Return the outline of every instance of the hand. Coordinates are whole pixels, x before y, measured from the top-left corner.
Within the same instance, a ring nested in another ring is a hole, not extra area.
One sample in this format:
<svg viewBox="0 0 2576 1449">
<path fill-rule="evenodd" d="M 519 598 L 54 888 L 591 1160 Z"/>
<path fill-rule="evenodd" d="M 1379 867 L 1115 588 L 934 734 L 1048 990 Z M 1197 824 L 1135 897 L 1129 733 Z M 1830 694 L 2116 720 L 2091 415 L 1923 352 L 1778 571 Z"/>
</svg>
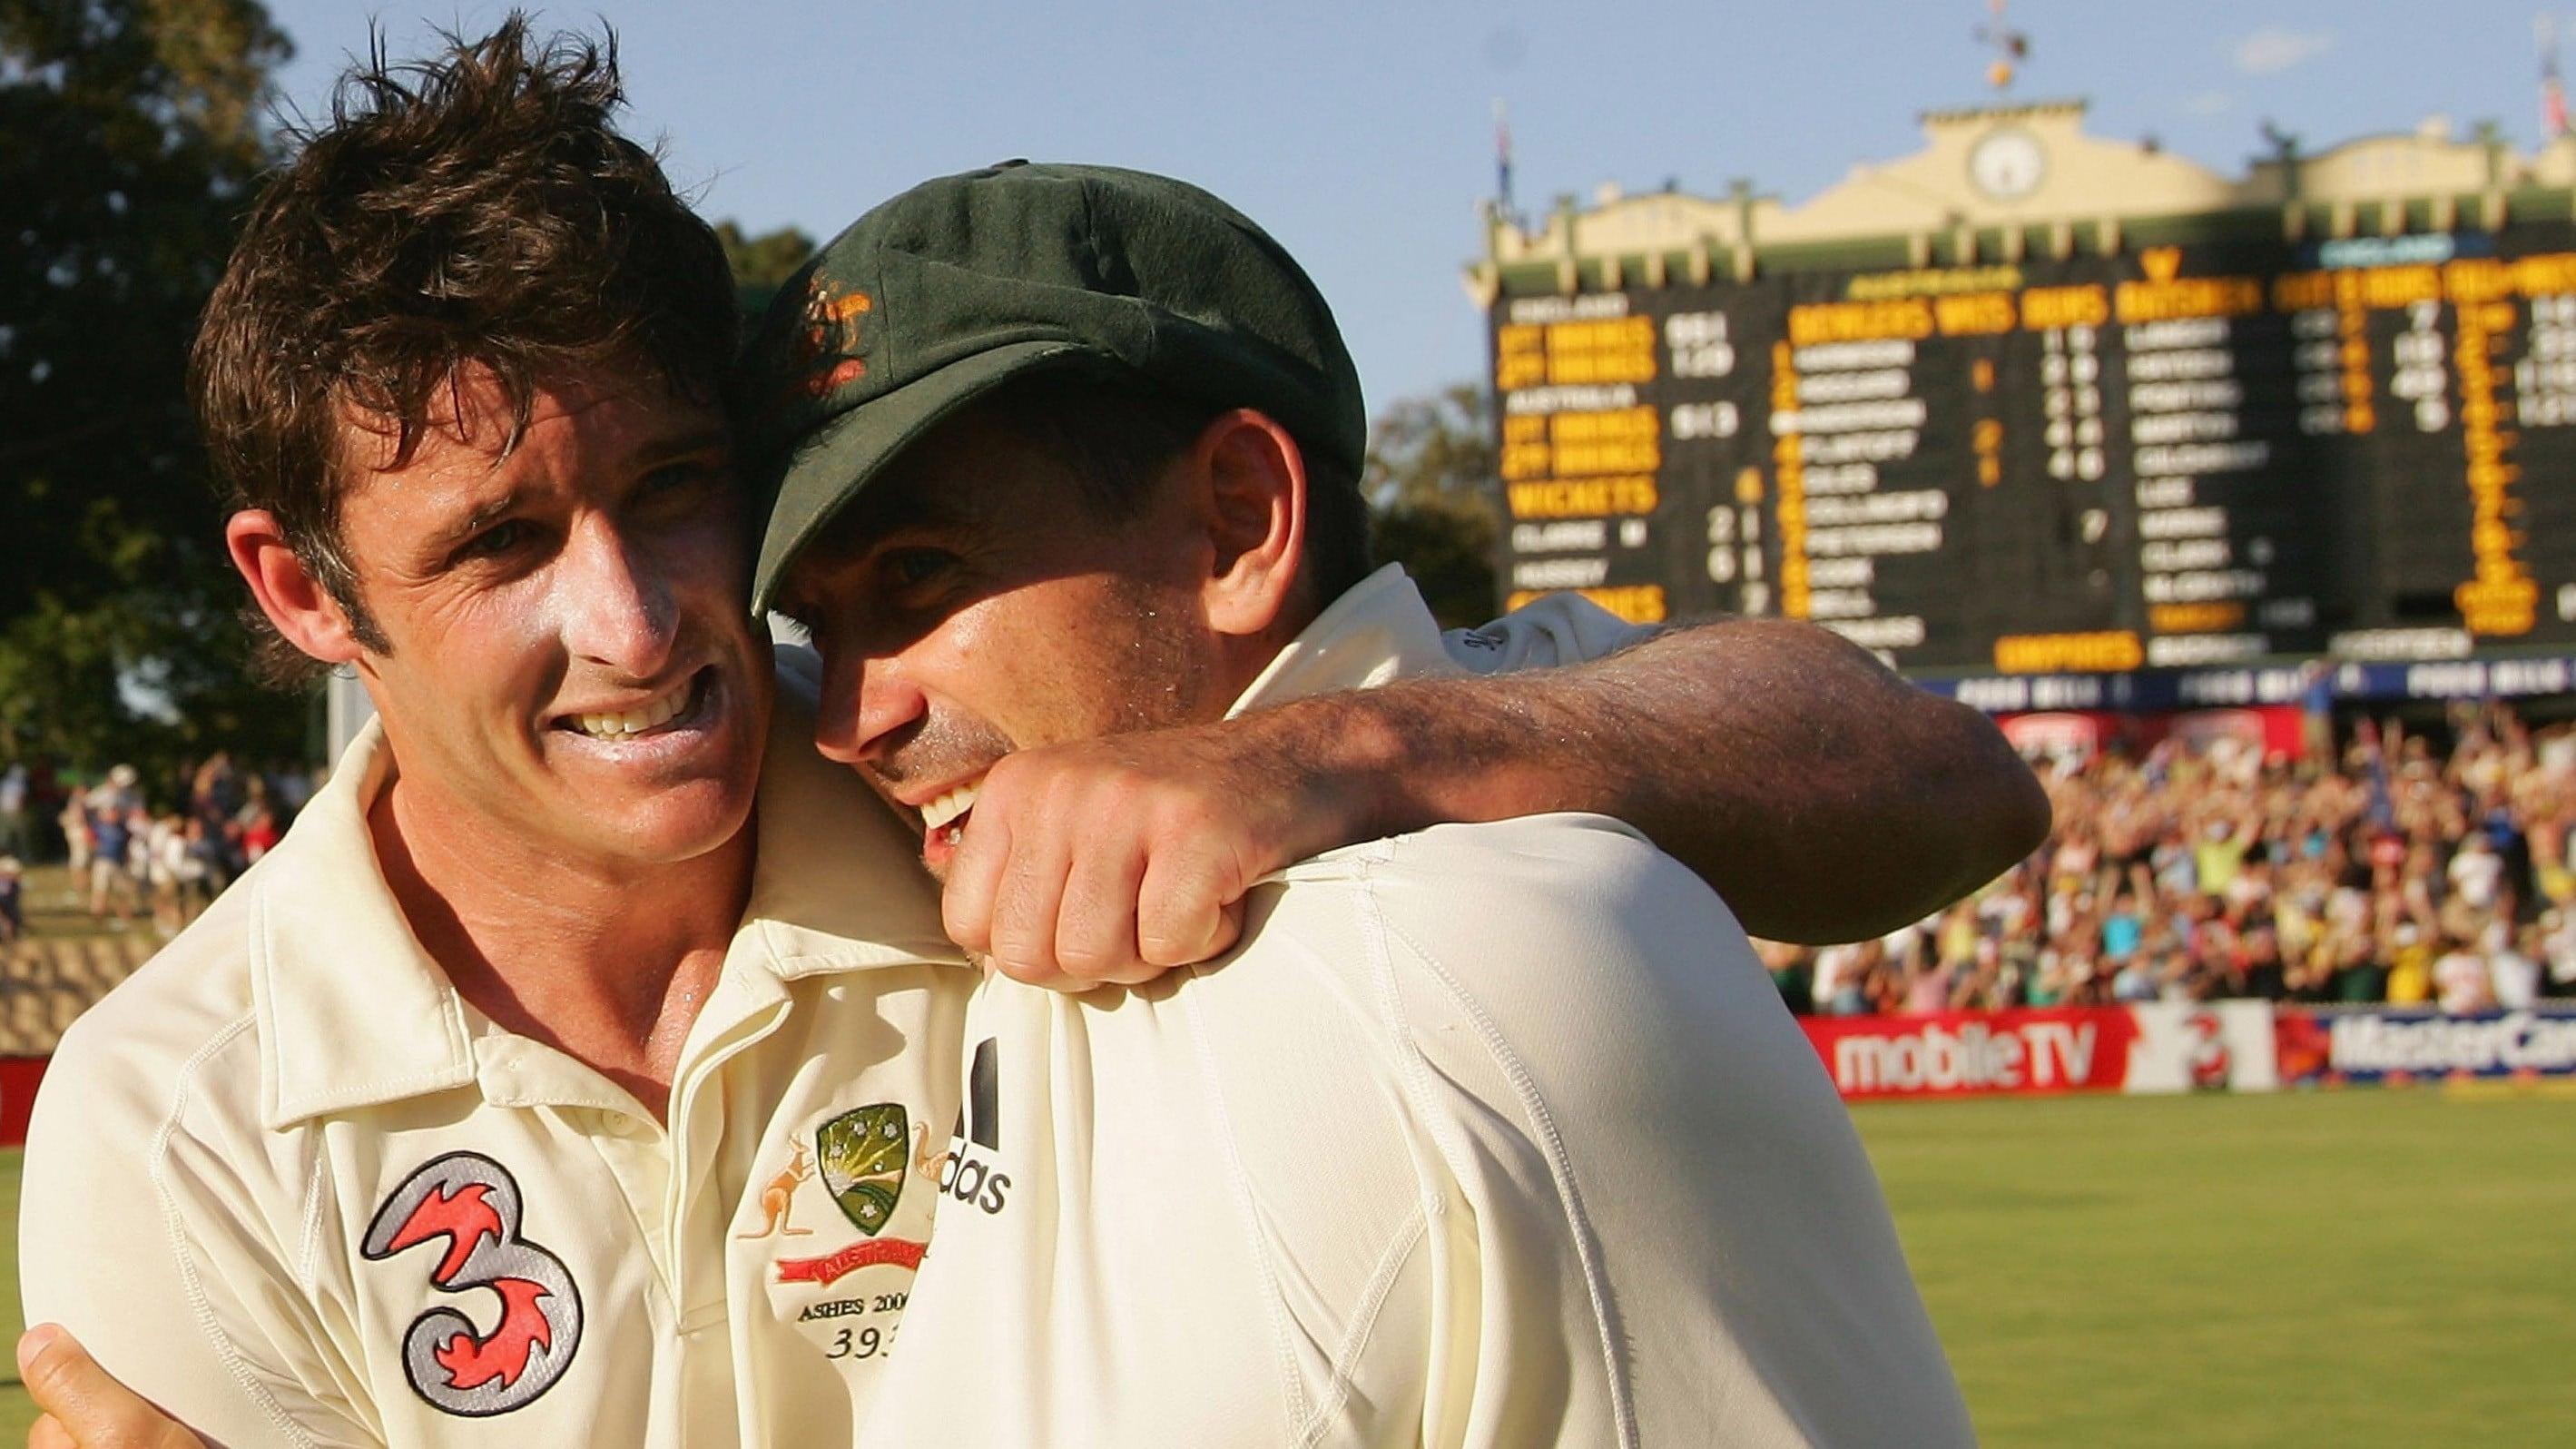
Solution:
<svg viewBox="0 0 2576 1449">
<path fill-rule="evenodd" d="M 202 1440 L 104 1371 L 68 1333 L 53 1325 L 38 1325 L 20 1338 L 16 1357 L 23 1383 L 44 1413 L 29 1430 L 28 1449 L 206 1449 Z"/>
<path fill-rule="evenodd" d="M 1018 751 L 999 760 L 985 778 L 948 873 L 942 915 L 951 939 L 1018 981 L 1068 991 L 1141 983 L 1225 952 L 1241 933 L 1243 896 L 1256 880 L 1294 861 L 1358 838 L 1363 804 L 1357 773 L 1330 769 L 1307 716 L 1290 707 L 1219 725 L 1159 730 Z"/>
</svg>

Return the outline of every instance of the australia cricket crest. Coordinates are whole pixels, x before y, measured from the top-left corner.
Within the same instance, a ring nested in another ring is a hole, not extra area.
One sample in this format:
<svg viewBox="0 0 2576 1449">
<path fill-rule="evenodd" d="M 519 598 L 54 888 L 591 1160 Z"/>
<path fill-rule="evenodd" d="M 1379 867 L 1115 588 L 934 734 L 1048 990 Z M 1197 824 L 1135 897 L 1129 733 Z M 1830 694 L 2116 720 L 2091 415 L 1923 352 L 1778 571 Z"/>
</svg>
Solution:
<svg viewBox="0 0 2576 1449">
<path fill-rule="evenodd" d="M 854 1109 L 826 1121 L 816 1131 L 817 1170 L 831 1197 L 850 1223 L 872 1237 L 888 1224 L 902 1192 L 910 1159 L 909 1122 L 904 1106 L 886 1102 Z"/>
</svg>

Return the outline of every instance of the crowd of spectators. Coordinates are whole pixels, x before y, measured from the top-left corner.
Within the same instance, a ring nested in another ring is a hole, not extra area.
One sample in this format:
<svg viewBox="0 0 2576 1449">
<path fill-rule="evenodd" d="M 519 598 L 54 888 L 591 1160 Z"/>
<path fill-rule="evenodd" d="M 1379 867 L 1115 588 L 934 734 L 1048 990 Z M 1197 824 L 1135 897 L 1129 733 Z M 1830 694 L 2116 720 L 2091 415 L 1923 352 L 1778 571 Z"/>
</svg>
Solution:
<svg viewBox="0 0 2576 1449">
<path fill-rule="evenodd" d="M 152 789 L 133 765 L 117 764 L 89 783 L 14 763 L 0 770 L 0 943 L 24 931 L 25 864 L 58 852 L 68 865 L 69 907 L 114 932 L 147 925 L 164 936 L 173 934 L 273 845 L 314 788 L 311 775 L 298 770 L 264 771 L 241 768 L 221 750 Z"/>
<path fill-rule="evenodd" d="M 2531 729 L 2508 707 L 2461 708 L 2438 735 L 2362 720 L 2338 752 L 2296 763 L 2229 736 L 2199 746 L 2170 738 L 2138 752 L 2116 750 L 2037 761 L 2056 813 L 2052 833 L 2038 851 L 1977 894 L 1939 915 L 1876 940 L 1815 950 L 1764 943 L 1763 954 L 1792 1009 L 1823 1014 L 1900 1013 L 2242 997 L 2300 1002 L 2432 1005 L 2453 1013 L 2526 1006 L 2541 995 L 2576 995 L 2576 876 L 2568 840 L 2576 819 L 2576 725 Z"/>
</svg>

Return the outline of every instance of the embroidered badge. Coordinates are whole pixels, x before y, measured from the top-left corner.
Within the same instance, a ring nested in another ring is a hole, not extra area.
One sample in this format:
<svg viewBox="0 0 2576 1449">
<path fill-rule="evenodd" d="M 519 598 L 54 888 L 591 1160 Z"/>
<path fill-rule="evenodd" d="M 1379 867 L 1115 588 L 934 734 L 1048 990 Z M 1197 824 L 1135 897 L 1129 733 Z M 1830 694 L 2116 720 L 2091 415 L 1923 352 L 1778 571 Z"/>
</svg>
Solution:
<svg viewBox="0 0 2576 1449">
<path fill-rule="evenodd" d="M 811 398 L 822 398 L 866 374 L 865 362 L 858 356 L 861 346 L 858 319 L 872 310 L 872 298 L 862 291 L 833 292 L 818 278 L 808 297 L 804 314 L 805 330 L 796 349 L 802 390 Z"/>
<path fill-rule="evenodd" d="M 793 1146 L 790 1164 L 763 1186 L 758 1200 L 764 1219 L 758 1228 L 736 1234 L 737 1239 L 751 1239 L 772 1236 L 810 1236 L 811 1229 L 792 1225 L 792 1214 L 796 1189 L 814 1175 L 814 1164 L 800 1142 Z"/>
<path fill-rule="evenodd" d="M 841 1114 L 824 1123 L 815 1134 L 820 1174 L 829 1193 L 851 1225 L 872 1237 L 887 1225 L 905 1185 L 911 1149 L 908 1115 L 902 1105 L 889 1103 L 858 1108 Z"/>
<path fill-rule="evenodd" d="M 514 1179 L 497 1161 L 478 1153 L 455 1152 L 434 1159 L 413 1172 L 377 1210 L 362 1244 L 364 1258 L 386 1260 L 437 1238 L 446 1243 L 428 1277 L 440 1292 L 463 1295 L 482 1288 L 498 1296 L 502 1314 L 488 1335 L 455 1306 L 436 1306 L 412 1320 L 402 1344 L 405 1375 L 417 1394 L 437 1409 L 464 1417 L 488 1417 L 524 1407 L 561 1380 L 573 1360 L 582 1333 L 582 1305 L 577 1286 L 562 1259 L 521 1235 L 523 1200 Z"/>
<path fill-rule="evenodd" d="M 874 1240 L 890 1222 L 913 1170 L 936 1171 L 938 1155 L 925 1155 L 929 1138 L 927 1123 L 915 1134 L 907 1111 L 901 1104 L 881 1103 L 848 1110 L 828 1119 L 816 1129 L 812 1175 L 819 1175 L 834 1204 L 851 1225 Z M 813 1257 L 779 1259 L 774 1267 L 779 1283 L 810 1282 L 827 1285 L 859 1268 L 887 1262 L 917 1270 L 927 1244 L 898 1237 L 851 1243 L 838 1251 Z M 790 1172 L 806 1159 L 802 1143 L 795 1145 Z M 770 1185 L 773 1191 L 788 1179 L 784 1173 Z M 769 1211 L 770 1199 L 766 1191 L 761 1201 L 764 1212 Z M 766 1228 L 740 1237 L 767 1236 Z"/>
</svg>

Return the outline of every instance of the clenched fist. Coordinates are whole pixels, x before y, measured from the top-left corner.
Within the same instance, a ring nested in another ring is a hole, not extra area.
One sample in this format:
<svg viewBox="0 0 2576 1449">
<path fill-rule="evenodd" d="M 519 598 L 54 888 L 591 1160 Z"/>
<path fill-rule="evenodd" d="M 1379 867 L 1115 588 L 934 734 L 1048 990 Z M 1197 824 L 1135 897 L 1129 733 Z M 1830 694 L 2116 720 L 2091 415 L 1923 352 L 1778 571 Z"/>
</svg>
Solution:
<svg viewBox="0 0 2576 1449">
<path fill-rule="evenodd" d="M 1243 896 L 1261 878 L 1301 858 L 1360 839 L 1372 792 L 1367 771 L 1326 768 L 1301 712 L 1283 709 L 1246 717 L 1225 726 L 1189 726 L 1023 750 L 1002 757 L 985 776 L 945 870 L 944 924 L 953 940 L 1017 981 L 1065 990 L 1150 981 L 1171 968 L 1207 960 L 1231 948 L 1241 930 Z"/>
</svg>

